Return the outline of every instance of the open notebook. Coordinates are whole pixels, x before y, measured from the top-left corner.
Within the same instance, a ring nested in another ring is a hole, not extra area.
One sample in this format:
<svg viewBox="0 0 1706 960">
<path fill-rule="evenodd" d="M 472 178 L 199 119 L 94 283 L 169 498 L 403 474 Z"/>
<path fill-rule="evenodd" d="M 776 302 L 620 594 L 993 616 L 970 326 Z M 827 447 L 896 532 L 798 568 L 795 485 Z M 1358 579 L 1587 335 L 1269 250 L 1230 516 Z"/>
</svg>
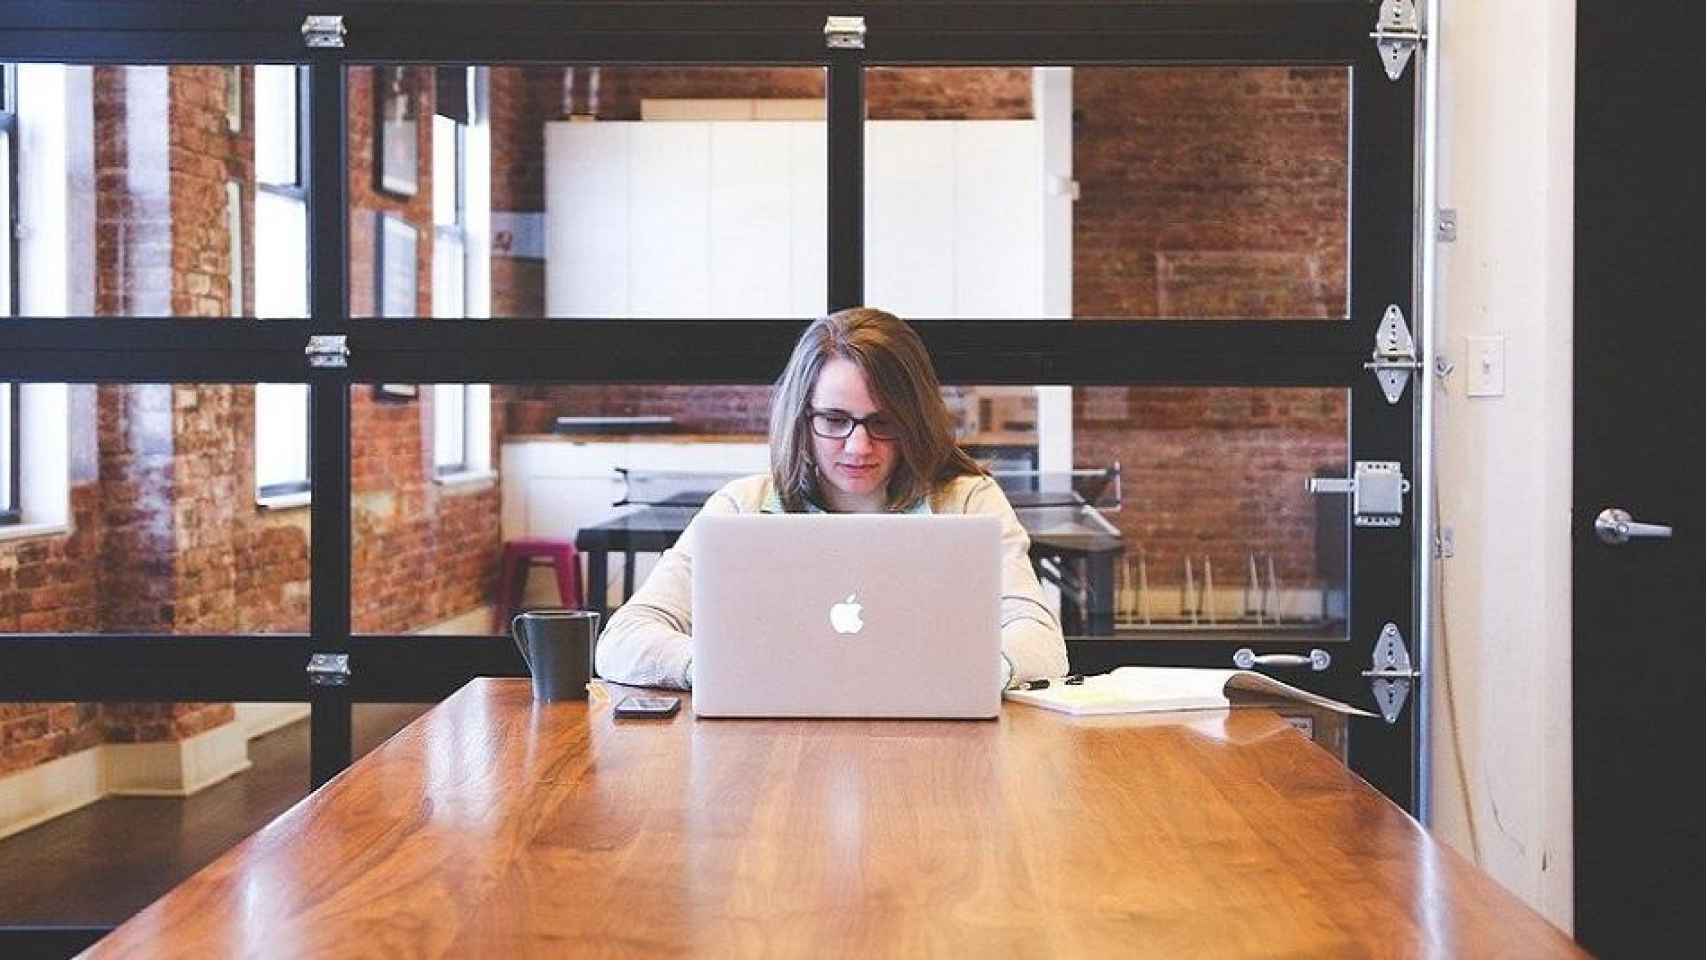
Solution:
<svg viewBox="0 0 1706 960">
<path fill-rule="evenodd" d="M 1231 705 L 1227 691 L 1235 690 L 1296 700 L 1347 715 L 1374 716 L 1368 712 L 1298 688 L 1254 671 L 1203 668 L 1124 666 L 1105 674 L 1084 677 L 1083 683 L 1071 685 L 1055 684 L 1040 690 L 1006 690 L 1005 698 L 1075 715 L 1110 714 L 1226 708 Z"/>
</svg>

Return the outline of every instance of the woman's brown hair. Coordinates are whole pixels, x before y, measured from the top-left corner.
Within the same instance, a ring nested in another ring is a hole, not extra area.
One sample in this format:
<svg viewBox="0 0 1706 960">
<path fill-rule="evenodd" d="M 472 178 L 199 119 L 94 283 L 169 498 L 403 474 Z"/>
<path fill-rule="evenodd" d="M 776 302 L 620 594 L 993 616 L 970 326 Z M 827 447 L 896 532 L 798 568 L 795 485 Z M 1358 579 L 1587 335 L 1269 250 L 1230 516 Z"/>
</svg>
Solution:
<svg viewBox="0 0 1706 960">
<path fill-rule="evenodd" d="M 951 416 L 941 398 L 940 385 L 923 342 L 912 327 L 891 313 L 864 307 L 841 310 L 816 320 L 803 332 L 774 388 L 769 431 L 772 479 L 784 509 L 789 512 L 803 512 L 809 503 L 822 504 L 809 424 L 809 406 L 819 375 L 830 359 L 847 359 L 862 371 L 879 410 L 897 426 L 898 462 L 888 482 L 887 499 L 890 511 L 908 510 L 944 483 L 958 476 L 983 474 L 983 469 L 956 444 Z"/>
</svg>

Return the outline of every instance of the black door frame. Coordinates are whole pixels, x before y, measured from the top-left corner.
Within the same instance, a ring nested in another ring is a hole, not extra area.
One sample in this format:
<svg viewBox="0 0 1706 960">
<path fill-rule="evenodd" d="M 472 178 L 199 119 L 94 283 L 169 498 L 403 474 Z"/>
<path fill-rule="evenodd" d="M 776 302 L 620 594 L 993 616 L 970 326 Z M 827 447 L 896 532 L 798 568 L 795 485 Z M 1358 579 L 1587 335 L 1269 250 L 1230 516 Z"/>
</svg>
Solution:
<svg viewBox="0 0 1706 960">
<path fill-rule="evenodd" d="M 313 782 L 318 785 L 349 763 L 352 703 L 438 699 L 474 675 L 521 675 L 521 660 L 502 638 L 351 635 L 350 385 L 374 382 L 653 382 L 676 379 L 687 362 L 700 383 L 766 383 L 805 320 L 671 320 L 350 322 L 348 308 L 345 67 L 383 61 L 493 63 L 534 60 L 610 64 L 667 61 L 817 65 L 829 70 L 829 307 L 859 303 L 862 291 L 863 69 L 870 65 L 946 64 L 1338 65 L 1352 68 L 1351 321 L 1281 320 L 1072 322 L 997 318 L 920 322 L 944 382 L 1343 387 L 1349 389 L 1353 458 L 1398 461 L 1416 477 L 1415 382 L 1399 404 L 1388 404 L 1364 364 L 1386 305 L 1398 304 L 1415 327 L 1416 69 L 1390 82 L 1369 37 L 1376 7 L 1363 1 L 1002 5 L 946 2 L 831 4 L 412 3 L 21 2 L 0 8 L 0 61 L 104 63 L 296 62 L 308 73 L 310 320 L 261 324 L 189 318 L 0 319 L 0 379 L 123 382 L 310 382 L 313 479 L 310 634 L 253 636 L 0 636 L 0 700 L 293 700 L 313 703 Z M 1350 528 L 1350 635 L 1340 660 L 1361 660 L 1386 621 L 1416 637 L 1414 496 L 1399 529 Z M 1416 707 L 1394 724 L 1355 722 L 1355 769 L 1408 809 L 1415 810 Z M 1072 642 L 1073 661 L 1080 669 L 1139 662 L 1226 666 L 1230 651 L 1221 643 Z M 341 6 L 349 32 L 343 49 L 305 50 L 298 30 L 304 16 Z M 826 14 L 862 13 L 871 27 L 865 50 L 827 50 L 821 33 Z M 302 351 L 309 334 L 344 334 L 352 351 L 346 368 L 307 369 Z M 311 686 L 303 667 L 314 653 L 349 654 L 353 669 L 347 686 Z M 1346 663 L 1320 691 L 1365 706 L 1370 698 L 1357 669 Z M 1289 650 L 1289 645 L 1253 643 L 1257 653 Z"/>
</svg>

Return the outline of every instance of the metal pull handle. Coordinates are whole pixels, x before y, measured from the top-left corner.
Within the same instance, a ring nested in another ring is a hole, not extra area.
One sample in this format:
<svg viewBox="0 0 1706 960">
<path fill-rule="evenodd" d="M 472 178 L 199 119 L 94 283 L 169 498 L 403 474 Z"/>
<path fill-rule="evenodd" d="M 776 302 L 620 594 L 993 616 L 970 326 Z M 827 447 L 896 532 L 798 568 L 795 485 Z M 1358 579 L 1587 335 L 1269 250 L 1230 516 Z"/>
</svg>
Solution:
<svg viewBox="0 0 1706 960">
<path fill-rule="evenodd" d="M 1617 508 L 1606 508 L 1595 519 L 1595 532 L 1601 541 L 1610 545 L 1621 545 L 1635 538 L 1671 539 L 1672 527 L 1664 525 L 1635 522 L 1628 512 Z"/>
<path fill-rule="evenodd" d="M 1283 653 L 1258 655 L 1250 648 L 1240 648 L 1233 655 L 1233 663 L 1238 669 L 1249 670 L 1257 666 L 1274 667 L 1309 667 L 1316 672 L 1327 671 L 1331 662 L 1331 655 L 1323 649 L 1313 648 L 1306 654 Z"/>
</svg>

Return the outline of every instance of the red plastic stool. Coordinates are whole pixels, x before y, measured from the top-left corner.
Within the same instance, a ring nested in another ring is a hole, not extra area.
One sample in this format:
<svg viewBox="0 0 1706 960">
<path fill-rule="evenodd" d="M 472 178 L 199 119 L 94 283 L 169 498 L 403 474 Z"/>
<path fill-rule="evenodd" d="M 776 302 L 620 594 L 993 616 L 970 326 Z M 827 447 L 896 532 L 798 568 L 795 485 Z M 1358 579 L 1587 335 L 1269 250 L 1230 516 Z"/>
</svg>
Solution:
<svg viewBox="0 0 1706 960">
<path fill-rule="evenodd" d="M 568 608 L 582 607 L 581 575 L 575 547 L 571 541 L 543 538 L 505 541 L 501 563 L 499 593 L 494 630 L 507 633 L 511 619 L 518 610 L 524 593 L 527 571 L 533 566 L 547 564 L 554 567 L 562 606 Z"/>
</svg>

